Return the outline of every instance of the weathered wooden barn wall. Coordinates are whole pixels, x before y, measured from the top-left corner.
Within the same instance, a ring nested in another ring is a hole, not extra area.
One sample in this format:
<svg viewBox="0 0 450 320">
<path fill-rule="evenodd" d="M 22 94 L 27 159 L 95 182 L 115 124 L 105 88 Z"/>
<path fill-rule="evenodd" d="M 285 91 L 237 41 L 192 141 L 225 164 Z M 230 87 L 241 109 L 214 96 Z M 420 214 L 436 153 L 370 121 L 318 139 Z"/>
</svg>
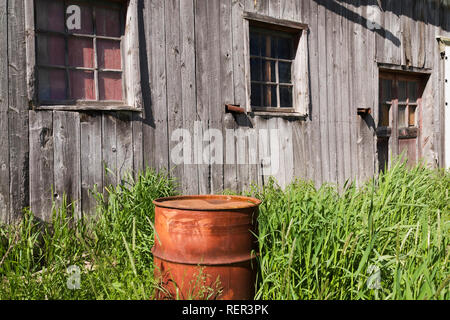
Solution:
<svg viewBox="0 0 450 320">
<path fill-rule="evenodd" d="M 368 29 L 371 12 L 369 6 L 378 4 L 376 0 L 337 1 L 327 0 L 164 0 L 141 1 L 139 5 L 139 36 L 142 89 L 145 109 L 143 113 L 113 112 L 31 111 L 26 100 L 24 6 L 21 0 L 0 1 L 0 220 L 10 222 L 19 217 L 22 207 L 31 206 L 36 216 L 48 221 L 50 215 L 52 197 L 60 202 L 64 191 L 70 200 L 76 200 L 76 214 L 88 211 L 95 204 L 88 191 L 95 185 L 100 189 L 111 183 L 117 183 L 127 171 L 140 171 L 146 166 L 169 170 L 179 179 L 181 192 L 190 194 L 220 192 L 224 189 L 244 190 L 253 182 L 263 183 L 267 180 L 259 165 L 175 165 L 170 160 L 170 150 L 177 143 L 170 140 L 171 134 L 179 127 L 188 128 L 194 137 L 194 122 L 201 120 L 203 133 L 209 128 L 225 129 L 278 128 L 289 135 L 280 135 L 280 171 L 275 176 L 282 186 L 296 177 L 314 180 L 318 186 L 324 182 L 343 183 L 348 179 L 364 180 L 373 175 L 377 167 L 375 127 L 378 107 L 378 63 L 401 64 L 430 69 L 432 73 L 424 94 L 423 135 L 424 157 L 438 165 L 442 158 L 443 107 L 443 63 L 438 52 L 436 35 L 450 36 L 450 11 L 444 1 L 422 0 L 382 0 L 381 29 Z M 246 105 L 244 63 L 244 34 L 242 16 L 243 11 L 255 12 L 273 17 L 309 24 L 308 39 L 310 102 L 308 119 L 303 120 L 288 118 L 224 114 L 224 103 Z M 372 108 L 372 117 L 362 118 L 356 114 L 357 107 Z M 234 149 L 236 156 L 245 153 L 248 158 L 248 147 L 259 149 L 267 146 L 261 145 Z"/>
</svg>

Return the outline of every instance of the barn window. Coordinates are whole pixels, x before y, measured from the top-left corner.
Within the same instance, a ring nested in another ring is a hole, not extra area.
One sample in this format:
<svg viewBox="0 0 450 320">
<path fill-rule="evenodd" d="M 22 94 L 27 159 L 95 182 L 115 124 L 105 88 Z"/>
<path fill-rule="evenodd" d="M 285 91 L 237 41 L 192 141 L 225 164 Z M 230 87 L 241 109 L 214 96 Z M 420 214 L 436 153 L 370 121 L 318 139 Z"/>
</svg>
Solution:
<svg viewBox="0 0 450 320">
<path fill-rule="evenodd" d="M 426 80 L 426 76 L 418 73 L 398 72 L 391 70 L 381 69 L 379 75 L 379 105 L 377 133 L 377 147 L 379 166 L 380 171 L 388 167 L 390 157 L 399 155 L 404 153 L 407 158 L 409 164 L 414 165 L 421 155 L 420 137 L 421 117 L 421 98 Z"/>
<path fill-rule="evenodd" d="M 276 19 L 251 13 L 245 13 L 244 16 L 247 22 L 248 34 L 248 40 L 246 54 L 248 61 L 246 73 L 248 79 L 247 86 L 249 110 L 257 112 L 294 113 L 301 115 L 306 115 L 309 101 L 308 92 L 307 49 L 307 26 L 297 22 Z"/>
<path fill-rule="evenodd" d="M 268 31 L 264 29 L 250 28 L 250 58 L 251 80 L 251 98 L 252 106 L 256 107 L 293 108 L 292 97 L 292 74 L 294 38 L 289 34 L 277 33 Z"/>
<path fill-rule="evenodd" d="M 27 27 L 28 31 L 27 46 L 29 97 L 31 106 L 35 108 L 49 109 L 140 109 L 141 104 L 137 33 L 137 0 L 125 1 L 96 1 L 82 0 L 72 1 L 50 0 L 35 0 L 27 2 Z"/>
</svg>

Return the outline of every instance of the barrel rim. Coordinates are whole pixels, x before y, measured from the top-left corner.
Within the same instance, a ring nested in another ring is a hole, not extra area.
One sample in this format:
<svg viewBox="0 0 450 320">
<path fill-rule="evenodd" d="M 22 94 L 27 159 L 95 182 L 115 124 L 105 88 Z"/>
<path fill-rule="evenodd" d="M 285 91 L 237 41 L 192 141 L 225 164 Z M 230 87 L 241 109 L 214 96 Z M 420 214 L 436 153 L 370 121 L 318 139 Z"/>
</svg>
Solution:
<svg viewBox="0 0 450 320">
<path fill-rule="evenodd" d="M 259 252 L 255 250 L 251 250 L 249 254 L 237 255 L 228 257 L 222 256 L 216 257 L 210 258 L 212 257 L 186 257 L 180 258 L 180 257 L 169 254 L 161 249 L 158 245 L 154 245 L 151 250 L 154 257 L 165 261 L 178 264 L 189 265 L 215 266 L 222 265 L 227 265 L 241 263 L 254 260 L 260 256 Z"/>
<path fill-rule="evenodd" d="M 235 195 L 180 195 L 182 196 L 177 196 L 161 197 L 153 200 L 153 204 L 157 207 L 167 208 L 172 209 L 192 211 L 233 211 L 257 207 L 261 204 L 262 200 L 252 197 L 241 196 Z M 205 199 L 224 198 L 230 198 L 235 200 L 239 200 L 246 201 L 246 206 L 238 206 L 234 208 L 222 208 L 218 206 L 217 208 L 207 208 L 197 207 L 187 208 L 171 205 L 163 202 L 167 201 L 188 199 Z M 252 205 L 248 205 L 248 201 L 252 203 Z"/>
</svg>

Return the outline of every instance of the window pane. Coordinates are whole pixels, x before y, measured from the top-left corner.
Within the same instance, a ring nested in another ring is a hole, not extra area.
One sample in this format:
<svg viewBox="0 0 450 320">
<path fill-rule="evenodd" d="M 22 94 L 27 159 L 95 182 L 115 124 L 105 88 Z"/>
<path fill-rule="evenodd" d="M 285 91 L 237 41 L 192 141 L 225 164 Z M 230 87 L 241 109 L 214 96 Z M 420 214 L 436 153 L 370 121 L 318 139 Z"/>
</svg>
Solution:
<svg viewBox="0 0 450 320">
<path fill-rule="evenodd" d="M 292 59 L 292 38 L 280 37 L 278 39 L 278 58 L 283 59 Z"/>
<path fill-rule="evenodd" d="M 121 73 L 117 72 L 99 72 L 98 80 L 99 84 L 99 100 L 122 100 L 122 82 Z"/>
<path fill-rule="evenodd" d="M 261 95 L 262 85 L 253 83 L 251 85 L 251 105 L 254 106 L 262 106 L 261 99 Z"/>
<path fill-rule="evenodd" d="M 398 96 L 399 102 L 405 102 L 407 97 L 406 89 L 406 85 L 407 85 L 406 81 L 398 81 Z"/>
<path fill-rule="evenodd" d="M 97 39 L 98 64 L 99 68 L 120 70 L 121 68 L 120 42 L 118 41 L 105 40 Z"/>
<path fill-rule="evenodd" d="M 277 101 L 276 90 L 276 86 L 274 85 L 264 85 L 263 88 L 263 99 L 264 99 L 263 103 L 265 107 L 277 107 Z"/>
<path fill-rule="evenodd" d="M 380 105 L 379 116 L 379 126 L 382 126 L 389 127 L 390 125 L 389 115 L 390 105 L 386 104 L 382 104 Z"/>
<path fill-rule="evenodd" d="M 409 81 L 408 84 L 408 94 L 409 102 L 413 103 L 416 102 L 417 98 L 417 82 L 413 81 Z"/>
<path fill-rule="evenodd" d="M 260 56 L 260 36 L 259 34 L 254 32 L 250 32 L 250 55 Z"/>
<path fill-rule="evenodd" d="M 292 102 L 292 87 L 290 86 L 280 86 L 280 107 L 285 108 L 291 108 L 293 107 Z"/>
<path fill-rule="evenodd" d="M 276 57 L 276 38 L 270 35 L 263 34 L 261 37 L 262 41 L 261 46 L 261 55 L 265 57 Z"/>
<path fill-rule="evenodd" d="M 121 33 L 120 22 L 120 11 L 108 8 L 96 7 L 96 34 L 103 36 L 120 37 Z"/>
<path fill-rule="evenodd" d="M 38 0 L 35 2 L 36 14 L 36 25 L 37 29 L 52 31 L 64 32 L 64 17 L 65 13 L 64 6 L 64 2 L 60 1 L 50 0 Z"/>
<path fill-rule="evenodd" d="M 405 127 L 407 126 L 406 121 L 406 106 L 404 105 L 399 105 L 398 108 L 398 126 L 401 127 Z"/>
<path fill-rule="evenodd" d="M 274 82 L 276 82 L 276 76 L 275 61 L 265 60 L 263 60 L 263 81 Z"/>
<path fill-rule="evenodd" d="M 72 22 L 74 21 L 71 21 L 71 16 L 72 14 L 66 16 L 66 19 L 69 21 L 71 28 L 72 29 L 68 30 L 70 33 L 93 34 L 93 15 L 91 7 L 86 5 L 83 5 L 78 2 L 69 2 L 68 1 L 67 6 L 68 7 L 73 4 L 77 5 L 80 9 L 81 10 L 80 23 L 80 28 L 76 28 L 78 26 Z"/>
<path fill-rule="evenodd" d="M 83 67 L 94 68 L 93 44 L 93 40 L 88 38 L 68 37 L 68 60 L 69 66 Z"/>
<path fill-rule="evenodd" d="M 392 85 L 392 80 L 388 79 L 381 79 L 381 88 L 380 96 L 381 94 L 381 99 L 380 103 L 381 103 L 393 100 L 392 99 L 392 95 L 391 91 Z"/>
<path fill-rule="evenodd" d="M 279 82 L 282 83 L 291 83 L 291 63 L 283 62 L 280 61 L 278 64 L 279 78 Z"/>
<path fill-rule="evenodd" d="M 39 34 L 37 38 L 37 58 L 38 64 L 65 66 L 65 41 L 63 36 L 47 35 Z"/>
<path fill-rule="evenodd" d="M 416 108 L 415 106 L 409 106 L 408 124 L 408 126 L 412 127 L 416 126 L 415 118 Z"/>
<path fill-rule="evenodd" d="M 254 81 L 260 81 L 262 80 L 261 71 L 261 59 L 253 58 L 252 57 L 250 61 L 251 65 L 251 80 Z"/>
<path fill-rule="evenodd" d="M 66 100 L 66 83 L 65 70 L 58 69 L 54 69 L 40 68 L 38 71 L 38 92 L 39 100 L 41 101 Z"/>
<path fill-rule="evenodd" d="M 95 100 L 96 97 L 95 94 L 94 73 L 92 71 L 74 70 L 69 71 L 70 87 L 70 99 L 91 100 Z"/>
</svg>

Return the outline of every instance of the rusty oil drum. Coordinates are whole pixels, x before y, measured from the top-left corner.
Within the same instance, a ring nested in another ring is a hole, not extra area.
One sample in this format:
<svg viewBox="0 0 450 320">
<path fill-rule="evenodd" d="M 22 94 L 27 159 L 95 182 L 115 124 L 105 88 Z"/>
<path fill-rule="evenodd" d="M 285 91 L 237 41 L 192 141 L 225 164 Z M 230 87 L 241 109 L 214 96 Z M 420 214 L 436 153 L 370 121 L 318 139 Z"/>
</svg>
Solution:
<svg viewBox="0 0 450 320">
<path fill-rule="evenodd" d="M 256 275 L 256 263 L 255 258 L 258 251 L 258 243 L 256 238 L 258 207 L 261 201 L 255 198 L 240 196 L 218 195 L 198 195 L 194 196 L 178 196 L 155 199 L 155 244 L 153 248 L 155 278 L 159 280 L 159 288 L 156 292 L 156 299 L 201 299 L 246 300 L 253 299 L 254 295 Z"/>
</svg>

